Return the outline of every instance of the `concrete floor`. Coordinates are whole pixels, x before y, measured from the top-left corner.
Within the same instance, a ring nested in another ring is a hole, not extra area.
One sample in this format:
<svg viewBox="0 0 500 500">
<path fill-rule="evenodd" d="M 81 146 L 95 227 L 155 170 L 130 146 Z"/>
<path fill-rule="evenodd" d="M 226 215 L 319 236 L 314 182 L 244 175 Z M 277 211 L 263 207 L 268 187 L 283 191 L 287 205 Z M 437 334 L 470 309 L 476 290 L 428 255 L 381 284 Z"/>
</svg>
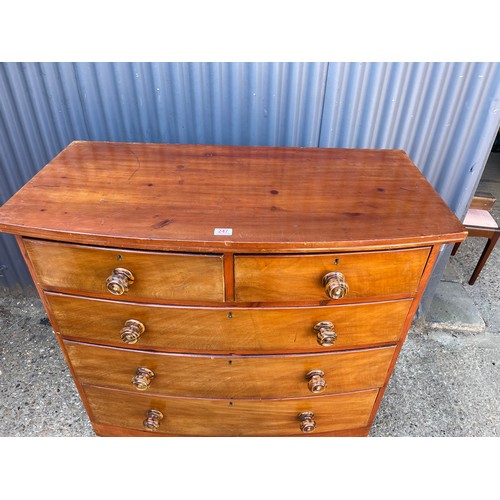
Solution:
<svg viewBox="0 0 500 500">
<path fill-rule="evenodd" d="M 470 330 L 450 321 L 441 329 L 438 322 L 432 324 L 415 322 L 411 328 L 370 434 L 374 437 L 405 436 L 453 436 L 500 437 L 500 245 L 495 248 L 475 285 L 471 287 L 467 283 L 484 244 L 483 240 L 471 237 L 463 243 L 457 255 L 451 258 L 449 266 L 454 277 L 452 281 L 483 320 L 482 327 Z M 40 302 L 38 298 L 0 297 L 0 436 L 95 436 Z M 493 153 L 480 185 L 481 190 L 492 192 L 498 200 L 493 212 L 495 219 L 500 222 L 500 153 Z"/>
</svg>

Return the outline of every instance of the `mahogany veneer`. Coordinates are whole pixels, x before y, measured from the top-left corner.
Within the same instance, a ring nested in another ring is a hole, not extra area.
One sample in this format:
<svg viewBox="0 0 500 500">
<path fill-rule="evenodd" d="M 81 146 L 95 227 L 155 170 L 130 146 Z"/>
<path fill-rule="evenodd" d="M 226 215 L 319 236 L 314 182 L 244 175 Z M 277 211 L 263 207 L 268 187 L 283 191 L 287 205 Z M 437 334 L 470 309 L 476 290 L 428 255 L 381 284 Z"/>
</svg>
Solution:
<svg viewBox="0 0 500 500">
<path fill-rule="evenodd" d="M 0 208 L 0 231 L 15 234 L 97 435 L 112 436 L 344 436 L 367 435 L 442 244 L 461 242 L 468 233 L 403 151 L 81 142 L 73 142 Z"/>
</svg>

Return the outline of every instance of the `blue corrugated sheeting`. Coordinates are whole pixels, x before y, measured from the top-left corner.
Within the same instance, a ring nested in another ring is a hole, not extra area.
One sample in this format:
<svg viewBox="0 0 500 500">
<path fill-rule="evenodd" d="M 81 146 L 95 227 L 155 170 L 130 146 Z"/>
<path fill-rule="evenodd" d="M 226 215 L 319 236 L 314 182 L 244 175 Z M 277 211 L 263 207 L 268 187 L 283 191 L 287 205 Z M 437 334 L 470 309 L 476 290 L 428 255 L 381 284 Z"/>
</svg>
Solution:
<svg viewBox="0 0 500 500">
<path fill-rule="evenodd" d="M 495 63 L 309 63 L 5 63 L 0 65 L 0 203 L 4 202 L 72 140 L 84 140 L 318 147 L 378 148 L 404 149 L 459 217 L 463 216 L 479 180 L 499 126 L 500 108 L 500 65 Z M 0 284 L 5 287 L 24 286 L 31 282 L 12 236 L 0 235 Z"/>
</svg>

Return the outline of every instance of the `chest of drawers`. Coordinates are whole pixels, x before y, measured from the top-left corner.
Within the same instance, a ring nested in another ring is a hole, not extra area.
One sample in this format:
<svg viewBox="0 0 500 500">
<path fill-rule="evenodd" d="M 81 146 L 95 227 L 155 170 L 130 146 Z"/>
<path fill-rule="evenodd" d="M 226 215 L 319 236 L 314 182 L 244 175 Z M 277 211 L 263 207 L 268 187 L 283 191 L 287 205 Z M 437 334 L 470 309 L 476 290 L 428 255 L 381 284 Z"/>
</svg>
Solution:
<svg viewBox="0 0 500 500">
<path fill-rule="evenodd" d="M 403 151 L 73 142 L 0 208 L 0 231 L 15 234 L 95 431 L 102 436 L 367 436 L 438 254 L 443 244 L 463 241 L 466 230 Z"/>
</svg>

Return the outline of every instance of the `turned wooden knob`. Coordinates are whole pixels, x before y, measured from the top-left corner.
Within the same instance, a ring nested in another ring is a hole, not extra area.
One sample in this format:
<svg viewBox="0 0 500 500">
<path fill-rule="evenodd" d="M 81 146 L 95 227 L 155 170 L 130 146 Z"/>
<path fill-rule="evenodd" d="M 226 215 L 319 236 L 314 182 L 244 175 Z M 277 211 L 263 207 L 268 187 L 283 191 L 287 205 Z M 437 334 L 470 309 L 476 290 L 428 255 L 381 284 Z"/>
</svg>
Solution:
<svg viewBox="0 0 500 500">
<path fill-rule="evenodd" d="M 308 380 L 308 387 L 311 392 L 316 394 L 322 392 L 327 386 L 326 380 L 324 378 L 325 373 L 321 370 L 310 370 L 306 375 L 306 380 Z"/>
<path fill-rule="evenodd" d="M 314 413 L 311 411 L 304 411 L 306 412 L 301 412 L 298 416 L 298 418 L 301 422 L 300 426 L 300 430 L 305 433 L 310 433 L 314 431 L 316 427 L 316 423 L 314 420 Z"/>
<path fill-rule="evenodd" d="M 160 425 L 161 421 L 164 417 L 161 411 L 155 409 L 151 409 L 146 412 L 146 418 L 143 422 L 144 427 L 148 430 L 153 432 L 157 431 Z"/>
<path fill-rule="evenodd" d="M 333 323 L 329 321 L 323 321 L 317 323 L 314 327 L 314 332 L 317 336 L 317 340 L 320 345 L 326 347 L 333 345 L 337 339 L 337 335 L 334 329 Z"/>
<path fill-rule="evenodd" d="M 344 276 L 341 272 L 329 272 L 322 278 L 322 283 L 325 288 L 326 295 L 333 299 L 340 299 L 346 296 L 349 290 L 349 288 Z"/>
<path fill-rule="evenodd" d="M 134 277 L 132 273 L 128 270 L 123 268 L 115 268 L 110 276 L 106 280 L 106 284 L 107 290 L 111 293 L 115 295 L 122 295 L 129 291 L 129 287 L 134 283 Z"/>
<path fill-rule="evenodd" d="M 144 332 L 145 328 L 144 324 L 137 320 L 130 319 L 125 322 L 123 327 L 120 332 L 120 336 L 123 342 L 130 344 L 135 344 Z"/>
<path fill-rule="evenodd" d="M 155 375 L 153 371 L 147 368 L 143 367 L 139 367 L 136 371 L 135 375 L 132 380 L 132 384 L 136 387 L 137 390 L 144 391 L 148 389 Z"/>
</svg>

